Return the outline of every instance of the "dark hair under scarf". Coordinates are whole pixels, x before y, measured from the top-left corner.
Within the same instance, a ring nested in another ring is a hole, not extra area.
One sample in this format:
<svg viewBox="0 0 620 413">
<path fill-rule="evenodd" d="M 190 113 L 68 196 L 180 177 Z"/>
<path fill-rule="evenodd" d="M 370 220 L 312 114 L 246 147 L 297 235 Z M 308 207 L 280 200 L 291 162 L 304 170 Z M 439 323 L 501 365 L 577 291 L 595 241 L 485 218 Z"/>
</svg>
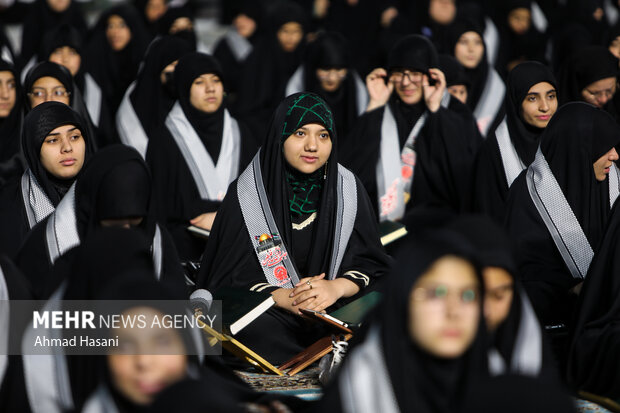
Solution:
<svg viewBox="0 0 620 413">
<path fill-rule="evenodd" d="M 174 79 L 178 95 L 178 99 L 185 115 L 197 133 L 214 162 L 217 162 L 222 142 L 221 136 L 224 125 L 224 110 L 225 106 L 224 101 L 216 111 L 212 113 L 207 113 L 197 109 L 190 102 L 190 91 L 193 81 L 200 76 L 204 74 L 213 74 L 222 79 L 222 71 L 218 61 L 213 56 L 198 52 L 193 52 L 182 57 L 179 61 L 175 69 Z"/>
<path fill-rule="evenodd" d="M 594 176 L 593 163 L 610 150 L 620 143 L 620 127 L 610 115 L 589 104 L 578 102 L 564 105 L 556 113 L 541 136 L 540 148 L 548 163 L 553 174 L 591 245 L 595 251 L 606 227 L 607 220 L 610 213 L 608 180 L 599 183 Z"/>
<path fill-rule="evenodd" d="M 535 154 L 539 144 L 539 139 L 540 135 L 544 129 L 536 128 L 526 123 L 523 117 L 522 104 L 530 88 L 539 83 L 546 82 L 550 84 L 557 90 L 557 83 L 550 69 L 546 66 L 537 62 L 525 62 L 518 65 L 510 72 L 507 83 L 507 92 L 505 101 L 507 126 L 509 131 L 511 140 L 520 158 L 526 166 L 534 160 Z M 546 96 L 541 97 L 545 100 Z"/>
<path fill-rule="evenodd" d="M 131 218 L 144 217 L 140 228 L 146 228 L 147 237 L 151 240 L 155 230 L 155 222 L 148 213 L 151 202 L 151 177 L 148 168 L 140 154 L 133 148 L 123 145 L 111 145 L 98 151 L 84 170 L 76 184 L 75 195 L 76 218 L 79 236 L 83 237 L 99 226 L 99 222 L 104 219 Z"/>
<path fill-rule="evenodd" d="M 563 67 L 560 74 L 562 95 L 561 103 L 583 100 L 581 93 L 582 90 L 592 83 L 605 78 L 616 77 L 618 70 L 618 60 L 605 46 L 589 46 L 578 51 L 573 55 Z"/>
<path fill-rule="evenodd" d="M 468 97 L 467 104 L 472 110 L 476 107 L 484 89 L 490 68 L 487 58 L 485 42 L 482 29 L 476 24 L 468 20 L 456 20 L 450 28 L 450 53 L 454 55 L 456 46 L 461 36 L 467 32 L 475 32 L 480 36 L 484 48 L 484 52 L 478 66 L 474 68 L 464 68 L 465 72 L 469 79 L 471 86 L 468 90 Z"/>
<path fill-rule="evenodd" d="M 28 166 L 54 206 L 57 206 L 61 199 L 75 179 L 61 180 L 54 177 L 46 171 L 40 160 L 41 147 L 47 135 L 55 128 L 65 125 L 74 125 L 81 131 L 85 144 L 85 164 L 92 152 L 92 137 L 88 134 L 82 117 L 68 106 L 59 102 L 44 102 L 31 110 L 24 119 L 22 135 L 22 147 Z"/>
<path fill-rule="evenodd" d="M 186 41 L 175 36 L 163 36 L 153 41 L 148 48 L 135 82 L 135 87 L 129 98 L 136 113 L 142 124 L 147 136 L 151 136 L 152 132 L 157 127 L 157 122 L 151 121 L 155 119 L 164 119 L 174 103 L 173 96 L 164 90 L 159 76 L 166 66 L 192 51 L 191 45 Z M 174 82 L 172 77 L 169 81 L 174 91 Z"/>
</svg>

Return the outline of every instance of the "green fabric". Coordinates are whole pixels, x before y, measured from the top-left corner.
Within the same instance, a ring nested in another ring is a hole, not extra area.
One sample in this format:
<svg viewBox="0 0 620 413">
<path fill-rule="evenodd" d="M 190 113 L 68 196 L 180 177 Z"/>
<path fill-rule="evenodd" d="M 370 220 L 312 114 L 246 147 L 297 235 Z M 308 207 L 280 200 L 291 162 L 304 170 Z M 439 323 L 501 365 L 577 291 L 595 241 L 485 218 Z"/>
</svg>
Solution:
<svg viewBox="0 0 620 413">
<path fill-rule="evenodd" d="M 313 213 L 317 211 L 320 203 L 320 198 L 323 181 L 323 175 L 324 167 L 311 174 L 303 174 L 297 171 L 291 171 L 289 166 L 286 172 L 286 178 L 289 188 L 289 207 L 292 218 L 302 217 Z"/>
<path fill-rule="evenodd" d="M 288 109 L 285 119 L 282 132 L 282 141 L 285 140 L 299 128 L 304 125 L 312 123 L 322 124 L 329 132 L 332 137 L 333 135 L 334 122 L 332 113 L 325 101 L 317 95 L 309 93 L 304 93 L 299 96 Z"/>
</svg>

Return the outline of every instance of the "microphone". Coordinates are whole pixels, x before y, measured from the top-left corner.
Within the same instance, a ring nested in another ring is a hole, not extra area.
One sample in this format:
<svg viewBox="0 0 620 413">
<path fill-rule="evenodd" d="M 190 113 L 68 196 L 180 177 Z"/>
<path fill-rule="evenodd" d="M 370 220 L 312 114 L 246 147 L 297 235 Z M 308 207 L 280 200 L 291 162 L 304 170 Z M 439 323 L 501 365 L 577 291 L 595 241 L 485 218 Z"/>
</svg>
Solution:
<svg viewBox="0 0 620 413">
<path fill-rule="evenodd" d="M 204 289 L 196 289 L 190 296 L 190 301 L 195 314 L 199 312 L 204 315 L 208 313 L 211 306 L 213 300 L 213 296 L 208 290 Z"/>
</svg>

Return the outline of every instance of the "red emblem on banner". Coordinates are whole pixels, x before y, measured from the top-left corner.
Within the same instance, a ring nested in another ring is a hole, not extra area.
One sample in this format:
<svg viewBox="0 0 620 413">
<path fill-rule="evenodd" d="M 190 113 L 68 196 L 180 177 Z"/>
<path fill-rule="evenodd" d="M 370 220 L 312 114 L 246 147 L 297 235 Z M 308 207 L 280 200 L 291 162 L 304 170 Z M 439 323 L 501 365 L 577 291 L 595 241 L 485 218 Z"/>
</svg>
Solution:
<svg viewBox="0 0 620 413">
<path fill-rule="evenodd" d="M 279 281 L 283 281 L 288 279 L 288 275 L 287 270 L 283 265 L 280 265 L 275 268 L 274 269 L 274 275 Z"/>
</svg>

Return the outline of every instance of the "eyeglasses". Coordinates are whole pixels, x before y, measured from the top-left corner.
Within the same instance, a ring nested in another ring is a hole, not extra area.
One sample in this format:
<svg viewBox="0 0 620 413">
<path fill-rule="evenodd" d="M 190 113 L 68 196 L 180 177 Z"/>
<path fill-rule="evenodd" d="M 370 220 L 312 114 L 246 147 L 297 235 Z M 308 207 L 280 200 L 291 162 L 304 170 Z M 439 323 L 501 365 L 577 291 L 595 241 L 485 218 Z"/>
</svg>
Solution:
<svg viewBox="0 0 620 413">
<path fill-rule="evenodd" d="M 418 82 L 422 80 L 424 75 L 422 72 L 405 70 L 403 71 L 395 71 L 391 72 L 390 79 L 397 83 L 401 83 L 405 77 L 411 82 Z"/>
<path fill-rule="evenodd" d="M 327 80 L 331 77 L 338 79 L 336 80 L 341 80 L 345 78 L 347 74 L 347 69 L 342 68 L 344 69 L 317 69 L 317 77 L 321 80 Z"/>
<path fill-rule="evenodd" d="M 589 94 L 593 96 L 597 99 L 600 99 L 604 97 L 610 99 L 613 97 L 616 92 L 616 89 L 617 88 L 613 87 L 608 89 L 597 91 L 591 91 L 587 89 L 585 89 Z"/>
<path fill-rule="evenodd" d="M 34 87 L 28 96 L 39 99 L 47 99 L 49 95 L 53 98 L 62 98 L 66 96 L 70 96 L 70 92 L 64 88 L 60 87 L 55 88 L 50 91 L 42 88 L 38 88 Z"/>
<path fill-rule="evenodd" d="M 445 306 L 449 297 L 456 294 L 458 300 L 458 304 L 462 306 L 472 306 L 478 303 L 479 292 L 473 288 L 467 288 L 457 291 L 450 290 L 446 285 L 438 285 L 433 287 L 418 287 L 413 292 L 413 300 L 420 302 L 424 302 L 434 306 Z"/>
</svg>

